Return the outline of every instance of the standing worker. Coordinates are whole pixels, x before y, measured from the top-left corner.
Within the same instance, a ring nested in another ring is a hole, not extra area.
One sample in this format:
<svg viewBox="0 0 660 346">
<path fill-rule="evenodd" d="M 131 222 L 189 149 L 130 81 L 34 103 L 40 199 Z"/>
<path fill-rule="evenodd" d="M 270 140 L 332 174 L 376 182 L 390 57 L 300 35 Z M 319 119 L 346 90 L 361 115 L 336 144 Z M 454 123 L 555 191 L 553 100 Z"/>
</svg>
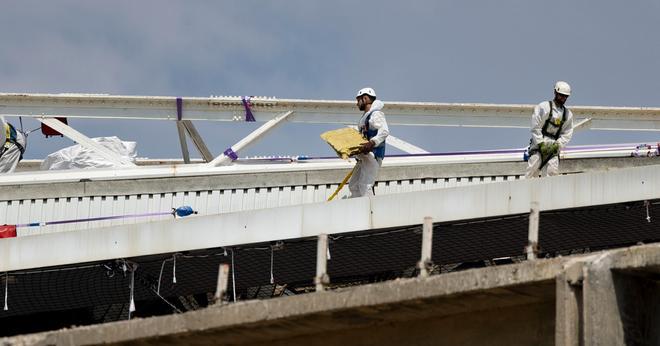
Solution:
<svg viewBox="0 0 660 346">
<path fill-rule="evenodd" d="M 360 153 L 355 156 L 357 162 L 349 183 L 349 189 L 351 192 L 351 198 L 365 196 L 374 196 L 373 188 L 383 159 L 385 155 L 385 143 L 386 137 L 390 134 L 384 113 L 380 111 L 384 105 L 381 101 L 377 101 L 375 91 L 371 88 L 363 88 L 358 91 L 356 98 L 358 109 L 364 112 L 358 123 L 358 131 L 368 140 L 360 145 Z"/>
<path fill-rule="evenodd" d="M 3 116 L 0 116 L 0 126 L 2 127 L 0 132 L 0 143 L 2 143 L 2 147 L 0 147 L 0 173 L 13 173 L 18 163 L 22 159 L 26 144 L 25 134 L 15 129 L 14 126 L 7 122 Z"/>
<path fill-rule="evenodd" d="M 571 93 L 571 89 L 569 84 L 563 81 L 559 81 L 555 83 L 554 94 L 554 100 L 540 103 L 534 109 L 531 128 L 532 137 L 528 151 L 528 166 L 526 174 L 526 179 L 538 177 L 539 173 L 543 176 L 554 176 L 559 174 L 559 153 L 561 149 L 565 147 L 572 137 L 573 131 L 573 115 L 571 111 L 565 107 L 565 103 Z"/>
</svg>

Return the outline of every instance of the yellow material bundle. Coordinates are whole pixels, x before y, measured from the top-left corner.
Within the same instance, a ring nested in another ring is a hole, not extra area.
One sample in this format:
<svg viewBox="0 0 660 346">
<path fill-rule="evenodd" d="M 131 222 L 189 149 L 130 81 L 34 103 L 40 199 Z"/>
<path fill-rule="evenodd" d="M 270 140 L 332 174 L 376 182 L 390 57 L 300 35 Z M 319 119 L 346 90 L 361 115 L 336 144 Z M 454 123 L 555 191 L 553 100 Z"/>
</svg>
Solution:
<svg viewBox="0 0 660 346">
<path fill-rule="evenodd" d="M 328 143 L 337 153 L 342 159 L 346 159 L 351 156 L 359 153 L 359 145 L 366 141 L 358 131 L 352 128 L 347 127 L 339 129 L 328 131 L 320 135 L 322 139 Z"/>
</svg>

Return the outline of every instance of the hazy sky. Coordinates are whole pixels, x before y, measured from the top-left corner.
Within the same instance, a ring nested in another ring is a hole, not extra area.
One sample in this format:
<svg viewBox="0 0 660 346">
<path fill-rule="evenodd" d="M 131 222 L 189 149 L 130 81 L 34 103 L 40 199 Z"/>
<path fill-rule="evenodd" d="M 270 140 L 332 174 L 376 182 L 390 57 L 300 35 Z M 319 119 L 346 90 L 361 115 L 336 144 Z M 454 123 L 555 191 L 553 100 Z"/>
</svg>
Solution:
<svg viewBox="0 0 660 346">
<path fill-rule="evenodd" d="M 27 92 L 50 93 L 69 92 L 176 96 L 253 95 L 295 98 L 352 100 L 357 89 L 372 85 L 383 101 L 402 101 L 516 103 L 536 103 L 551 98 L 555 80 L 568 80 L 574 91 L 568 105 L 660 106 L 660 0 L 620 1 L 512 1 L 269 1 L 23 1 L 3 1 L 0 16 L 0 92 Z M 392 134 L 432 151 L 467 150 L 522 147 L 530 140 L 528 130 L 393 127 Z M 180 157 L 175 125 L 171 122 L 99 121 L 72 120 L 73 126 L 90 137 L 114 135 L 137 142 L 140 157 Z M 333 155 L 317 135 L 336 126 L 287 124 L 242 154 L 288 154 Z M 215 155 L 259 125 L 202 123 L 196 124 Z M 658 133 L 585 131 L 575 134 L 572 144 L 659 141 Z M 37 131 L 30 136 L 26 158 L 38 158 L 72 143 L 67 139 L 44 139 Z M 24 124 L 32 129 L 38 125 L 29 119 Z"/>
</svg>

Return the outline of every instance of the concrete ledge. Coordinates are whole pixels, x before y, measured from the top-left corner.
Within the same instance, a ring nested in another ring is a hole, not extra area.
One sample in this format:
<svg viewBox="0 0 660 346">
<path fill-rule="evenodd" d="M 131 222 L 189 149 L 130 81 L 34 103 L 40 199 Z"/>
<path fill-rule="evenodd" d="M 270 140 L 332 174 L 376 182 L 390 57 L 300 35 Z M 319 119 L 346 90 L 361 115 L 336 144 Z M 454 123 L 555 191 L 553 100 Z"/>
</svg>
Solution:
<svg viewBox="0 0 660 346">
<path fill-rule="evenodd" d="M 326 292 L 264 300 L 248 301 L 208 308 L 183 314 L 131 320 L 43 333 L 4 339 L 3 343 L 29 345 L 71 345 L 126 342 L 131 340 L 150 339 L 158 343 L 185 335 L 187 342 L 192 342 L 193 335 L 201 332 L 208 333 L 212 331 L 224 340 L 234 342 L 256 341 L 315 333 L 319 331 L 352 328 L 390 321 L 400 321 L 427 316 L 444 316 L 532 303 L 554 299 L 554 277 L 562 271 L 563 258 L 511 265 L 484 268 L 434 276 L 427 279 L 405 279 Z M 246 327 L 258 328 L 259 332 L 246 337 L 245 333 L 231 330 Z"/>
</svg>

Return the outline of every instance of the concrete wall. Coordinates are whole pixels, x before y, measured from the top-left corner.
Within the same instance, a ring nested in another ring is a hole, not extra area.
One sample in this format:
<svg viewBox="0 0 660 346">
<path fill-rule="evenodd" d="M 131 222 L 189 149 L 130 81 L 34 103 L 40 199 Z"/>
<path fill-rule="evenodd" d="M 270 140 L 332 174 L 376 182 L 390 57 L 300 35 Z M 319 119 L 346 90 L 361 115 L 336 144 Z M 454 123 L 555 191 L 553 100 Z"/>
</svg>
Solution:
<svg viewBox="0 0 660 346">
<path fill-rule="evenodd" d="M 286 339 L 268 341 L 267 345 L 276 346 L 303 345 L 336 345 L 340 346 L 351 345 L 467 345 L 554 345 L 554 301 L 548 301 L 538 304 L 508 307 L 442 317 L 434 317 L 423 319 L 415 319 L 399 322 L 392 322 L 366 327 L 305 335 Z M 263 341 L 248 345 L 262 345 Z"/>
</svg>

